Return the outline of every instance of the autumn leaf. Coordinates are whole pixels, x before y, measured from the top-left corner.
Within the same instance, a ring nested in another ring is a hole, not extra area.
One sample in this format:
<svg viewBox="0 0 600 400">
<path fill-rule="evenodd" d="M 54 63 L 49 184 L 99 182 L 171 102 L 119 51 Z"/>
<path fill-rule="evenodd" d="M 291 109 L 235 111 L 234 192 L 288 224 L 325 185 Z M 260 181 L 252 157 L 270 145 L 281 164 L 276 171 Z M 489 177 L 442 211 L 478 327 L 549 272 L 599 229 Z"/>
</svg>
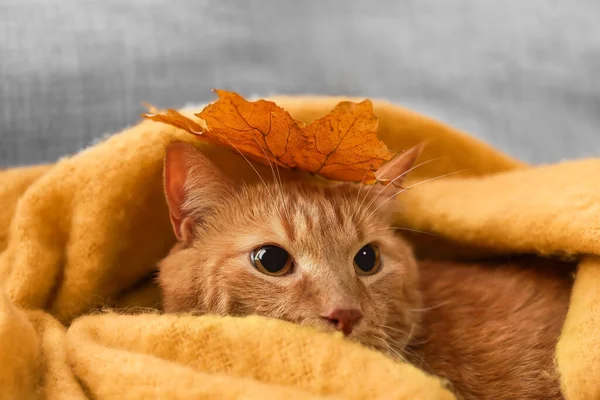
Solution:
<svg viewBox="0 0 600 400">
<path fill-rule="evenodd" d="M 195 115 L 205 121 L 207 129 L 203 129 L 198 123 L 173 110 L 169 110 L 164 114 L 144 115 L 149 119 L 169 124 L 185 130 L 207 141 L 232 148 L 247 156 L 264 164 L 275 163 L 281 167 L 314 173 L 330 179 L 370 183 L 376 181 L 375 171 L 395 155 L 377 137 L 378 120 L 374 113 L 371 101 L 367 100 L 357 103 L 348 101 L 340 102 L 330 113 L 307 126 L 303 123 L 295 120 L 284 110 L 272 102 L 264 100 L 249 102 L 236 93 L 217 90 L 218 100 L 204 108 L 200 113 Z"/>
<path fill-rule="evenodd" d="M 203 128 L 199 124 L 192 120 L 182 115 L 178 112 L 174 110 L 169 109 L 166 114 L 144 114 L 144 117 L 159 122 L 163 122 L 182 129 L 194 134 L 202 134 Z"/>
</svg>

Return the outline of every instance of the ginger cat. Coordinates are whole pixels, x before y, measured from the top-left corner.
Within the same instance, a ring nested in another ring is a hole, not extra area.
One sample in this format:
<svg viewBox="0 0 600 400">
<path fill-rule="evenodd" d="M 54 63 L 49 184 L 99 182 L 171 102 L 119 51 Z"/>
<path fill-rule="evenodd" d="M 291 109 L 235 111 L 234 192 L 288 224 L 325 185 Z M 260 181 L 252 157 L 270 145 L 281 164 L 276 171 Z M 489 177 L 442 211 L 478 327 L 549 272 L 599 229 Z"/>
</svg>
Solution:
<svg viewBox="0 0 600 400">
<path fill-rule="evenodd" d="M 464 399 L 562 399 L 553 359 L 555 346 L 566 314 L 571 287 L 569 266 L 548 262 L 541 268 L 529 268 L 527 259 L 501 265 L 488 263 L 468 264 L 416 261 L 409 246 L 391 225 L 394 201 L 386 201 L 398 190 L 392 185 L 369 191 L 359 184 L 290 182 L 279 184 L 236 186 L 191 144 L 176 143 L 169 146 L 165 160 L 165 192 L 174 231 L 179 243 L 159 265 L 159 279 L 165 312 L 188 312 L 238 315 L 256 314 L 331 331 L 339 330 L 352 340 L 396 358 L 408 361 L 431 373 L 448 379 L 457 395 Z"/>
</svg>

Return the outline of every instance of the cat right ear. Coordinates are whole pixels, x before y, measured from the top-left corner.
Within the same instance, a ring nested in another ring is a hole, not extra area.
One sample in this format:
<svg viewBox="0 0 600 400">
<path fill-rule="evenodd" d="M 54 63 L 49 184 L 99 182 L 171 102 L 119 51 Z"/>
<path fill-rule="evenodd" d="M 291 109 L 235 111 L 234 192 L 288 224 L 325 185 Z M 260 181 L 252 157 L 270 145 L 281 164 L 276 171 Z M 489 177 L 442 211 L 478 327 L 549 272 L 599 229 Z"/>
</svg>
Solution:
<svg viewBox="0 0 600 400">
<path fill-rule="evenodd" d="M 171 221 L 175 235 L 179 241 L 188 242 L 193 239 L 193 228 L 195 224 L 200 222 L 206 213 L 210 213 L 212 208 L 219 204 L 222 198 L 230 193 L 233 183 L 199 150 L 193 145 L 182 142 L 176 142 L 167 146 L 164 164 L 164 188 Z"/>
</svg>

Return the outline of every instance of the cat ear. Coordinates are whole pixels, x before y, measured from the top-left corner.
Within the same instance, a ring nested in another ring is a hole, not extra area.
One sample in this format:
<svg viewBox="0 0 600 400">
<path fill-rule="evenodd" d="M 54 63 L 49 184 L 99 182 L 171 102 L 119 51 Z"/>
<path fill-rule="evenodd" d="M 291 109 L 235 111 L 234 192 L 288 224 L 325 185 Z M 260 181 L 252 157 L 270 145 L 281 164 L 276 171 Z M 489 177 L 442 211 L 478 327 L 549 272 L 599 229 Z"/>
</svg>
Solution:
<svg viewBox="0 0 600 400">
<path fill-rule="evenodd" d="M 174 232 L 178 240 L 186 242 L 191 241 L 193 226 L 231 191 L 232 183 L 204 154 L 193 145 L 182 142 L 177 142 L 168 146 L 165 157 L 164 166 L 164 187 L 166 199 Z"/>
<path fill-rule="evenodd" d="M 362 190 L 367 192 L 370 196 L 374 196 L 373 202 L 377 209 L 382 209 L 382 212 L 392 212 L 396 209 L 395 203 L 392 199 L 403 191 L 403 183 L 407 174 L 413 169 L 424 147 L 424 144 L 419 144 L 398 155 L 378 169 L 374 174 L 379 183 L 375 183 L 373 188 L 363 186 Z"/>
<path fill-rule="evenodd" d="M 417 160 L 420 156 L 425 145 L 426 144 L 422 143 L 413 147 L 398 155 L 388 162 L 383 165 L 374 173 L 378 181 L 386 185 L 392 185 L 398 188 L 400 188 L 405 177 L 414 167 Z"/>
</svg>

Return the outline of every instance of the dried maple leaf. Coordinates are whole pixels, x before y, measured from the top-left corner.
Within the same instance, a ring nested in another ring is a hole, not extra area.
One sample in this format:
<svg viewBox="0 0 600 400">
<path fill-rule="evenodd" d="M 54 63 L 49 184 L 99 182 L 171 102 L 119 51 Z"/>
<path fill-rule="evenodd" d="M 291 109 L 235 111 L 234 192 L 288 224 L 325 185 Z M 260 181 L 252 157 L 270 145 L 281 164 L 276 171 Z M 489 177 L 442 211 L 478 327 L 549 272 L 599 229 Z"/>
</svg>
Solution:
<svg viewBox="0 0 600 400">
<path fill-rule="evenodd" d="M 233 148 L 244 155 L 267 165 L 273 162 L 282 167 L 314 173 L 335 180 L 372 182 L 376 181 L 375 172 L 383 163 L 390 160 L 394 155 L 377 136 L 378 121 L 370 99 L 357 103 L 347 101 L 341 102 L 327 115 L 306 126 L 302 123 L 294 120 L 286 111 L 272 102 L 264 100 L 249 102 L 235 93 L 217 90 L 218 100 L 204 108 L 197 116 L 206 122 L 207 129 L 203 129 L 198 123 L 173 110 L 168 110 L 166 114 L 145 115 L 146 118 L 176 126 L 213 143 Z"/>
<path fill-rule="evenodd" d="M 196 122 L 182 115 L 178 112 L 174 110 L 169 109 L 165 114 L 155 113 L 157 114 L 144 114 L 144 117 L 159 122 L 163 122 L 195 134 L 199 134 L 203 133 L 204 129 Z"/>
</svg>

